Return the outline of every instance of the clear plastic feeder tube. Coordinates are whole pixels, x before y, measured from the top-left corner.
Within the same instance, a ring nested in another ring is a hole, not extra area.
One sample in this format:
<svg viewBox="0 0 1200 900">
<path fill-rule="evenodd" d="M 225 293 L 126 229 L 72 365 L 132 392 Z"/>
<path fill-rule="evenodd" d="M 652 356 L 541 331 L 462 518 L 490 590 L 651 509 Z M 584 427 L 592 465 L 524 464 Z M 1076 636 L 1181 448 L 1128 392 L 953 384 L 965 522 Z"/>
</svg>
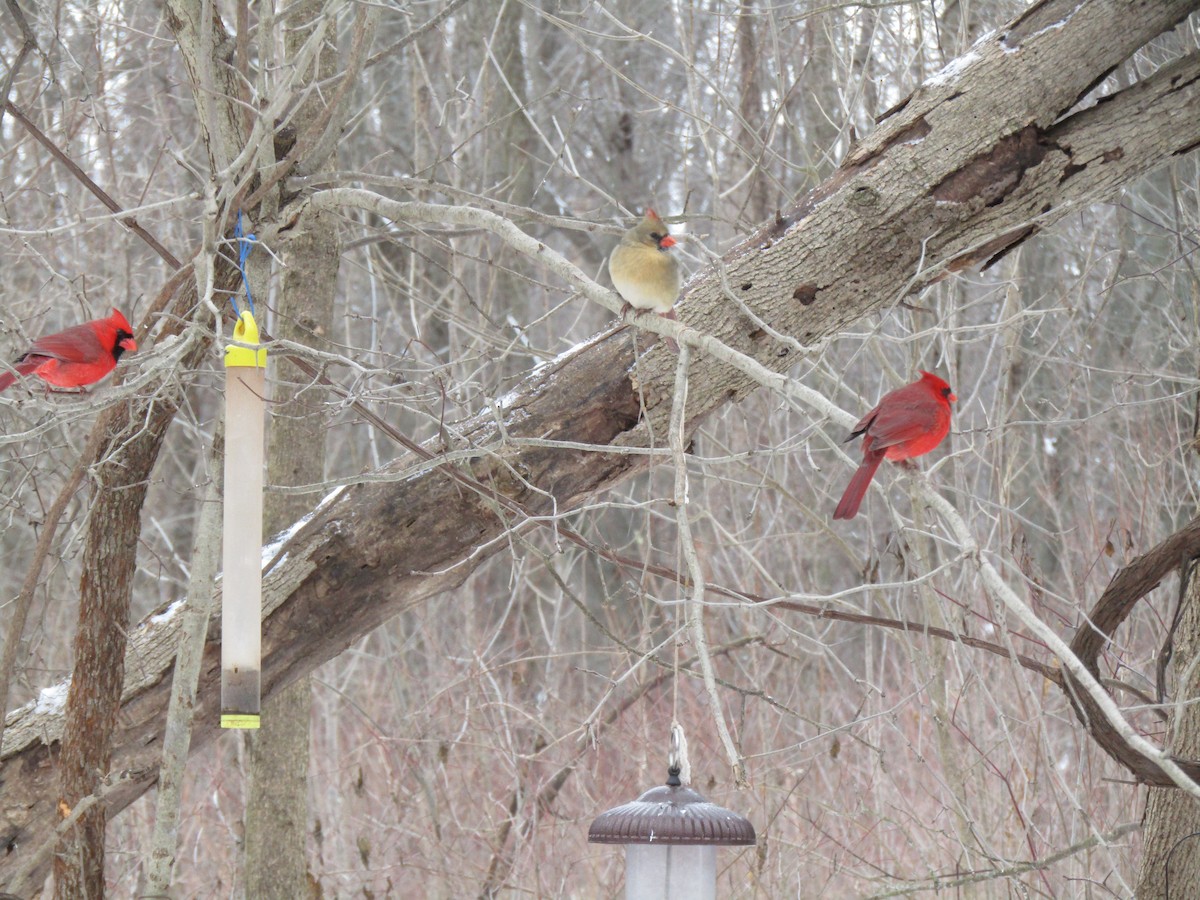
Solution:
<svg viewBox="0 0 1200 900">
<path fill-rule="evenodd" d="M 221 725 L 227 728 L 258 728 L 260 711 L 262 526 L 263 520 L 263 472 L 265 425 L 265 351 L 229 346 L 226 351 L 225 430 L 225 481 L 223 523 L 223 560 L 221 694 Z M 242 312 L 233 337 L 240 342 L 258 344 L 258 333 L 250 312 Z"/>
</svg>

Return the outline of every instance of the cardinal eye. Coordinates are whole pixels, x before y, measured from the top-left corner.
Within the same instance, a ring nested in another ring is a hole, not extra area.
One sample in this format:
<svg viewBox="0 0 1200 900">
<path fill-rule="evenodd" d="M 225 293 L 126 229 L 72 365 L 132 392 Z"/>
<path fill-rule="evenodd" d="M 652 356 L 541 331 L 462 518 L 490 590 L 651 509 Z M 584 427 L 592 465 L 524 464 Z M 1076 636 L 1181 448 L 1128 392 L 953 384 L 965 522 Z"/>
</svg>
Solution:
<svg viewBox="0 0 1200 900">
<path fill-rule="evenodd" d="M 663 235 L 657 232 L 652 232 L 650 236 L 654 241 L 658 242 L 662 240 Z"/>
<path fill-rule="evenodd" d="M 952 393 L 951 389 L 947 387 L 948 388 L 943 388 L 941 392 L 943 397 L 948 398 Z"/>
</svg>

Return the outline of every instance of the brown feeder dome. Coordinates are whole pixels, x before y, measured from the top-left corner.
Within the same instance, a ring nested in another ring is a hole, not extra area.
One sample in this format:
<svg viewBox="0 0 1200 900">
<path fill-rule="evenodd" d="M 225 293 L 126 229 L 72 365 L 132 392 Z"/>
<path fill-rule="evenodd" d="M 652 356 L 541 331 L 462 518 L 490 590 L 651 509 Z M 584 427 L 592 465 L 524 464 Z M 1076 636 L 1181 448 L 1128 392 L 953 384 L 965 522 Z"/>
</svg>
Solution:
<svg viewBox="0 0 1200 900">
<path fill-rule="evenodd" d="M 754 844 L 756 840 L 755 828 L 745 817 L 708 801 L 698 792 L 681 784 L 673 772 L 666 785 L 654 788 L 641 795 L 638 799 L 606 811 L 595 819 L 589 828 L 588 841 L 592 843 L 617 844 L 656 844 L 733 846 Z"/>
</svg>

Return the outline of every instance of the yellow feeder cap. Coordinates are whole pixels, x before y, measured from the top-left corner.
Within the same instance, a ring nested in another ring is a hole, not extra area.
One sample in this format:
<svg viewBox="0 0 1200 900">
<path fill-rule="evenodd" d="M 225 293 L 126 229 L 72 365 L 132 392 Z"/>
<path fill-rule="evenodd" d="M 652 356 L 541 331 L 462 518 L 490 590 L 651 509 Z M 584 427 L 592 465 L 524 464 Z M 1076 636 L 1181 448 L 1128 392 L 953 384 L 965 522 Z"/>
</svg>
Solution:
<svg viewBox="0 0 1200 900">
<path fill-rule="evenodd" d="M 267 363 L 267 352 L 266 348 L 254 349 L 248 347 L 229 345 L 225 351 L 225 367 L 250 367 L 265 368 Z M 233 339 L 240 343 L 258 346 L 260 342 L 259 332 L 253 314 L 246 310 L 241 312 L 234 329 Z"/>
</svg>

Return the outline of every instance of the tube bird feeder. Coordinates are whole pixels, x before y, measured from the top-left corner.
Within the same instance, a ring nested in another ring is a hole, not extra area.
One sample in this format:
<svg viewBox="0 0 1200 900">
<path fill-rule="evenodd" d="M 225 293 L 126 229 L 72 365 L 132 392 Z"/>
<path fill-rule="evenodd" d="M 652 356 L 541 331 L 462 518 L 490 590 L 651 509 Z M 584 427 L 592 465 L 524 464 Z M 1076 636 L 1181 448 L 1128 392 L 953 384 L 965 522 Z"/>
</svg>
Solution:
<svg viewBox="0 0 1200 900">
<path fill-rule="evenodd" d="M 624 845 L 626 854 L 625 900 L 716 900 L 716 847 L 721 846 L 752 845 L 756 842 L 755 829 L 745 817 L 708 801 L 696 791 L 681 784 L 678 766 L 671 766 L 666 784 L 649 790 L 633 801 L 607 811 L 595 819 L 589 829 L 588 842 Z"/>
<path fill-rule="evenodd" d="M 259 347 L 259 333 L 252 312 L 242 310 L 234 330 L 234 341 L 253 347 L 231 345 L 226 348 L 224 505 L 223 514 L 223 576 L 221 646 L 221 726 L 225 728 L 258 728 L 260 715 L 262 526 L 263 520 L 263 473 L 265 422 L 265 372 L 267 351 Z"/>
</svg>

